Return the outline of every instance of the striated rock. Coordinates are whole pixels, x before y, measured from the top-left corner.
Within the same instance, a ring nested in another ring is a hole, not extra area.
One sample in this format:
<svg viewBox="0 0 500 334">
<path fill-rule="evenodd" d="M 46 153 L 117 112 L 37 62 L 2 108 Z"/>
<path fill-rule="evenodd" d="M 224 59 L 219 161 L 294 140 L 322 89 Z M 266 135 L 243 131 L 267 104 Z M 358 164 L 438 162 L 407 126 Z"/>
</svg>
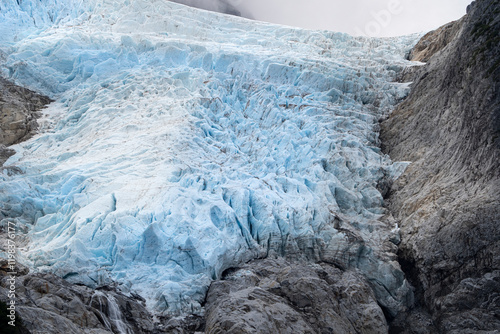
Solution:
<svg viewBox="0 0 500 334">
<path fill-rule="evenodd" d="M 427 65 L 420 68 L 409 96 L 382 125 L 381 137 L 385 150 L 393 160 L 413 161 L 403 176 L 394 183 L 389 194 L 388 204 L 401 227 L 400 259 L 408 277 L 416 287 L 420 305 L 417 312 L 424 314 L 426 309 L 430 312 L 435 326 L 443 333 L 472 333 L 491 332 L 500 328 L 500 271 L 500 165 L 500 0 L 478 0 L 470 6 L 467 16 L 452 27 L 444 28 L 430 40 L 425 57 L 430 57 Z M 423 325 L 427 320 L 421 317 L 410 317 L 405 326 L 396 325 L 406 330 L 393 332 L 417 333 L 410 328 L 422 328 L 421 333 L 436 333 L 432 326 Z M 441 48 L 453 33 L 456 29 L 455 37 L 446 47 Z"/>
<path fill-rule="evenodd" d="M 226 273 L 223 279 L 212 284 L 208 293 L 206 304 L 206 334 L 227 333 L 387 333 L 388 327 L 382 310 L 376 301 L 373 291 L 360 273 L 353 270 L 344 271 L 327 264 L 307 264 L 291 263 L 281 259 L 256 260 L 242 267 Z"/>
</svg>

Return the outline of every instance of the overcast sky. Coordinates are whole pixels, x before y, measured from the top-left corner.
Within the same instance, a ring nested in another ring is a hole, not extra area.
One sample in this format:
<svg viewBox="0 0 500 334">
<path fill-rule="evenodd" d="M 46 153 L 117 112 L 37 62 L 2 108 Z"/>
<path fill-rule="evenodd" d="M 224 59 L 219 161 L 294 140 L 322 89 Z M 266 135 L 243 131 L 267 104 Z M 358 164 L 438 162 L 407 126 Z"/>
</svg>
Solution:
<svg viewBox="0 0 500 334">
<path fill-rule="evenodd" d="M 379 36 L 395 36 L 419 32 L 427 32 L 465 15 L 467 6 L 472 0 L 317 0 L 173 0 L 179 2 L 201 3 L 205 8 L 210 3 L 221 3 L 237 9 L 243 16 L 252 17 L 258 20 L 312 29 L 323 29 L 348 33 L 352 35 Z"/>
</svg>

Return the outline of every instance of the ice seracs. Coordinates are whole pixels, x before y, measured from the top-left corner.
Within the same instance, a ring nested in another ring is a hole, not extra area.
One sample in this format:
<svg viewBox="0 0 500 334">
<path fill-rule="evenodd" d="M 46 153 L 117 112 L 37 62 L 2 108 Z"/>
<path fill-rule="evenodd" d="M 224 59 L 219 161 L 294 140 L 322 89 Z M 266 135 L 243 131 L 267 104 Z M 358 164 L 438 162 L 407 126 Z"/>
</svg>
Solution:
<svg viewBox="0 0 500 334">
<path fill-rule="evenodd" d="M 381 219 L 385 213 L 379 185 L 388 178 L 395 177 L 405 165 L 393 164 L 378 148 L 378 119 L 407 93 L 408 88 L 391 81 L 407 62 L 403 57 L 416 38 L 366 39 L 328 32 L 296 29 L 200 11 L 166 1 L 116 0 L 82 2 L 53 0 L 4 3 L 0 16 L 4 22 L 28 26 L 31 35 L 18 33 L 14 39 L 1 41 L 5 60 L 0 64 L 3 75 L 45 93 L 59 101 L 47 111 L 61 119 L 55 124 L 47 126 L 38 136 L 15 147 L 18 153 L 7 162 L 23 170 L 19 175 L 1 174 L 0 196 L 5 216 L 27 227 L 30 239 L 29 250 L 21 255 L 37 270 L 53 272 L 70 281 L 95 286 L 118 282 L 124 291 L 135 291 L 147 299 L 149 308 L 174 314 L 199 311 L 210 281 L 219 277 L 224 270 L 257 257 L 280 256 L 333 263 L 341 267 L 357 267 L 370 279 L 381 305 L 396 313 L 411 293 L 389 246 L 392 226 Z M 20 18 L 41 15 L 46 12 L 56 17 L 35 24 Z"/>
</svg>

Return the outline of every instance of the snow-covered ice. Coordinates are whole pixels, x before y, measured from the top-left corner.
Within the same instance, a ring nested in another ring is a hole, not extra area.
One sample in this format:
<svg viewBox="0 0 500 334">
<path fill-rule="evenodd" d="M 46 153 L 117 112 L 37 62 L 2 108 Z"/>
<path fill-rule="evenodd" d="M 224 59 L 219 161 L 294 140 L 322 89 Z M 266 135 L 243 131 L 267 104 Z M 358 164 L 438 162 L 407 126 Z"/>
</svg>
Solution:
<svg viewBox="0 0 500 334">
<path fill-rule="evenodd" d="M 334 263 L 339 266 L 360 268 L 374 286 L 380 303 L 390 309 L 397 309 L 410 292 L 402 272 L 386 245 L 393 228 L 381 219 L 386 212 L 378 185 L 402 173 L 405 163 L 393 163 L 378 149 L 378 119 L 408 93 L 408 85 L 391 82 L 407 63 L 403 56 L 415 42 L 415 36 L 389 39 L 354 38 L 344 34 L 290 28 L 202 11 L 162 0 L 23 0 L 7 0 L 0 3 L 0 29 L 13 34 L 0 34 L 0 68 L 4 76 L 58 100 L 47 109 L 40 135 L 14 147 L 18 153 L 5 164 L 17 166 L 23 173 L 4 172 L 0 176 L 0 199 L 4 220 L 14 219 L 27 229 L 30 240 L 28 250 L 19 255 L 36 270 L 53 272 L 70 281 L 96 286 L 117 282 L 124 291 L 134 291 L 147 299 L 150 309 L 170 313 L 199 312 L 210 281 L 219 277 L 224 270 L 255 258 L 279 255 Z"/>
</svg>

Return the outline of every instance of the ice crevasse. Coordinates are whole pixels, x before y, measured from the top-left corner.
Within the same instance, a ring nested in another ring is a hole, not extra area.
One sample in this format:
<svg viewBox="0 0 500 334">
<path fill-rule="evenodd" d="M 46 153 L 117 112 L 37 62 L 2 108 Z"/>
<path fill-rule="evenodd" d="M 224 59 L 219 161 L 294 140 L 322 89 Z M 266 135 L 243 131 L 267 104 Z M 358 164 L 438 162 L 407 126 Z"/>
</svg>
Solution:
<svg viewBox="0 0 500 334">
<path fill-rule="evenodd" d="M 390 246 L 392 226 L 384 218 L 382 188 L 403 171 L 405 163 L 393 163 L 378 147 L 378 122 L 408 91 L 408 85 L 392 82 L 399 71 L 410 64 L 403 56 L 416 41 L 416 36 L 384 39 L 365 39 L 324 31 L 312 31 L 264 23 L 198 10 L 162 0 L 31 0 L 5 0 L 0 5 L 0 30 L 13 32 L 0 37 L 0 69 L 3 76 L 51 97 L 56 101 L 44 111 L 39 135 L 14 147 L 17 152 L 6 164 L 0 176 L 1 219 L 14 222 L 30 242 L 17 256 L 35 270 L 52 272 L 72 282 L 96 287 L 116 282 L 125 293 L 136 292 L 145 298 L 151 310 L 173 314 L 202 312 L 201 304 L 211 281 L 220 277 L 223 271 L 252 259 L 273 256 L 332 263 L 343 268 L 358 268 L 369 280 L 381 305 L 394 312 L 401 308 L 412 294 Z"/>
</svg>

